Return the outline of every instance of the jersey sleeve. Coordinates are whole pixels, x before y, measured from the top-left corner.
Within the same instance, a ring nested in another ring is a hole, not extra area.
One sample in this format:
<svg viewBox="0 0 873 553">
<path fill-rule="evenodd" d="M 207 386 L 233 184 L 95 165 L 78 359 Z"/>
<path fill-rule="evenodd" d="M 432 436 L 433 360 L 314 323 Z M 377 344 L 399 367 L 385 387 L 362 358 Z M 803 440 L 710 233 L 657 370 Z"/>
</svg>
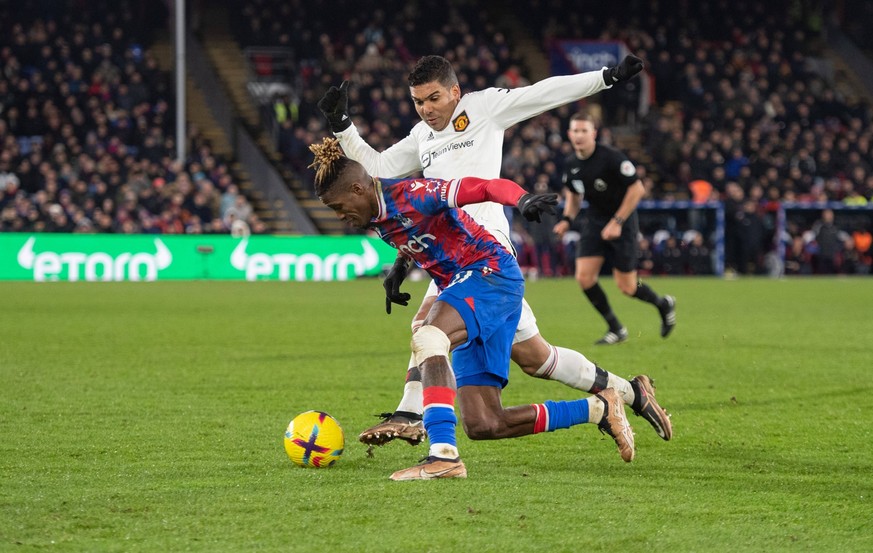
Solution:
<svg viewBox="0 0 873 553">
<path fill-rule="evenodd" d="M 610 169 L 614 172 L 618 180 L 625 188 L 629 187 L 638 180 L 635 166 L 624 153 L 619 150 L 613 150 L 609 162 Z"/>
<path fill-rule="evenodd" d="M 409 135 L 381 153 L 372 148 L 360 135 L 353 123 L 349 128 L 344 131 L 335 134 L 346 156 L 362 164 L 367 172 L 372 175 L 385 178 L 401 178 L 421 170 L 417 141 L 413 135 Z"/>
<path fill-rule="evenodd" d="M 505 128 L 555 108 L 594 94 L 608 88 L 604 82 L 601 69 L 573 75 L 550 77 L 529 86 L 512 89 L 503 89 L 493 88 L 482 91 L 483 102 L 495 124 Z"/>
<path fill-rule="evenodd" d="M 507 206 L 515 206 L 526 191 L 513 181 L 506 179 L 484 179 L 473 177 L 466 177 L 449 181 L 447 188 L 446 198 L 450 207 L 462 207 L 466 205 L 480 203 L 487 201 L 495 202 Z"/>
<path fill-rule="evenodd" d="M 579 167 L 573 164 L 575 156 L 565 158 L 564 168 L 562 174 L 562 180 L 563 188 L 571 192 L 572 193 L 584 196 L 585 192 L 585 188 L 583 180 L 571 172 L 575 170 L 578 174 Z"/>
</svg>

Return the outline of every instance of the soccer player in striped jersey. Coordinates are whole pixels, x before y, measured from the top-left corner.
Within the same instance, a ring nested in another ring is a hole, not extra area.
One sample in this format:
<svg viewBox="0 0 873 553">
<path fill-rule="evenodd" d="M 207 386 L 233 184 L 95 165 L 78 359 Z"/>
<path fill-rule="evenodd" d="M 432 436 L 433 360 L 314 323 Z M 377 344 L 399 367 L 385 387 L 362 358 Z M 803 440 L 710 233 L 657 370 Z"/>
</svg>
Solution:
<svg viewBox="0 0 873 553">
<path fill-rule="evenodd" d="M 431 276 L 439 292 L 412 341 L 413 357 L 420 372 L 423 391 L 423 422 L 430 444 L 428 457 L 421 464 L 392 473 L 391 480 L 413 480 L 464 477 L 468 474 L 457 448 L 454 404 L 457 396 L 465 432 L 473 440 L 512 438 L 592 422 L 615 440 L 623 461 L 630 462 L 634 456 L 634 438 L 619 394 L 611 388 L 587 398 L 568 401 L 550 401 L 507 408 L 502 406 L 501 391 L 508 384 L 510 352 L 522 309 L 524 281 L 515 257 L 496 238 L 458 207 L 488 201 L 517 208 L 526 219 L 539 222 L 541 213 L 555 210 L 556 194 L 530 194 L 510 180 L 467 177 L 448 181 L 436 179 L 384 179 L 371 177 L 362 165 L 343 156 L 335 139 L 325 138 L 322 144 L 313 144 L 316 195 L 348 225 L 376 230 L 382 239 Z"/>
<path fill-rule="evenodd" d="M 575 75 L 552 77 L 526 87 L 511 89 L 492 88 L 462 95 L 457 77 L 449 61 L 439 56 L 425 56 L 418 61 L 408 78 L 412 100 L 422 121 L 413 127 L 409 135 L 383 152 L 377 152 L 362 139 L 348 115 L 348 81 L 330 89 L 318 104 L 347 156 L 361 163 L 370 174 L 395 178 L 421 171 L 428 178 L 452 179 L 470 175 L 488 179 L 499 178 L 505 129 L 554 108 L 591 95 L 636 75 L 642 68 L 642 60 L 630 55 L 617 66 Z M 552 345 L 541 336 L 533 312 L 523 300 L 521 317 L 512 348 L 512 359 L 530 376 L 558 381 L 577 389 L 595 394 L 606 388 L 615 388 L 626 404 L 651 424 L 661 438 L 668 441 L 672 436 L 672 426 L 668 415 L 655 400 L 653 383 L 648 376 L 640 375 L 629 381 L 599 367 L 577 351 Z M 422 441 L 422 388 L 417 364 L 410 358 L 403 396 L 395 411 L 384 415 L 384 421 L 362 432 L 358 438 L 366 444 L 381 445 L 399 437 L 414 445 Z M 501 205 L 492 201 L 463 207 L 468 213 L 510 251 L 509 225 Z M 410 297 L 399 289 L 409 267 L 402 256 L 397 261 L 385 280 L 387 312 L 393 303 L 407 305 Z M 412 322 L 413 334 L 421 327 L 437 294 L 437 287 L 432 284 Z"/>
</svg>

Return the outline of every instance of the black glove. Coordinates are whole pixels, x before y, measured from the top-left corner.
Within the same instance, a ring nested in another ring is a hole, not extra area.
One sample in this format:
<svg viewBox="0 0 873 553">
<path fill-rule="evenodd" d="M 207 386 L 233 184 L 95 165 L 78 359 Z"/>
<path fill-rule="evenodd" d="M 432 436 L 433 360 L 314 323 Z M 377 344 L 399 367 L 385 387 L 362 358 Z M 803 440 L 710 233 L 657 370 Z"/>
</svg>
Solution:
<svg viewBox="0 0 873 553">
<path fill-rule="evenodd" d="M 383 282 L 386 294 L 386 312 L 391 315 L 391 304 L 396 303 L 403 306 L 407 306 L 411 296 L 409 293 L 400 293 L 400 286 L 408 274 L 410 266 L 409 262 L 403 255 L 398 255 L 394 263 Z"/>
<path fill-rule="evenodd" d="M 610 86 L 620 82 L 628 80 L 640 72 L 643 68 L 643 61 L 639 57 L 632 55 L 627 55 L 617 66 L 604 69 L 602 74 L 606 85 Z"/>
<path fill-rule="evenodd" d="M 330 130 L 335 133 L 341 132 L 347 129 L 351 126 L 351 120 L 348 113 L 348 95 L 349 81 L 343 81 L 339 88 L 332 86 L 330 88 L 319 101 L 317 105 L 327 119 L 329 124 Z"/>
<path fill-rule="evenodd" d="M 518 202 L 517 207 L 523 216 L 529 221 L 541 222 L 541 213 L 556 213 L 556 207 L 558 203 L 558 195 L 553 193 L 541 194 L 531 194 L 529 193 L 522 196 Z"/>
</svg>

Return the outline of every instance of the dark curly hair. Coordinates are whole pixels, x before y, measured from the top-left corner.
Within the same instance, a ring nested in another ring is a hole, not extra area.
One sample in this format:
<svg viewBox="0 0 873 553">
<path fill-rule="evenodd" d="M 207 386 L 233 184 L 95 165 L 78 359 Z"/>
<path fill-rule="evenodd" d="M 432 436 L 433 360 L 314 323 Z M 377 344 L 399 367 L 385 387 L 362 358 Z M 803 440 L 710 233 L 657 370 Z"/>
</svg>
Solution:
<svg viewBox="0 0 873 553">
<path fill-rule="evenodd" d="M 449 88 L 459 83 L 457 76 L 450 62 L 446 59 L 440 56 L 434 55 L 429 55 L 419 59 L 408 76 L 408 82 L 410 87 L 417 86 L 435 81 L 440 83 L 444 87 Z"/>
<path fill-rule="evenodd" d="M 330 190 L 332 186 L 349 167 L 358 166 L 356 162 L 344 156 L 338 142 L 335 138 L 325 137 L 321 144 L 312 144 L 308 147 L 314 155 L 314 161 L 307 168 L 314 168 L 316 172 L 315 179 L 315 191 L 317 196 L 323 196 Z"/>
</svg>

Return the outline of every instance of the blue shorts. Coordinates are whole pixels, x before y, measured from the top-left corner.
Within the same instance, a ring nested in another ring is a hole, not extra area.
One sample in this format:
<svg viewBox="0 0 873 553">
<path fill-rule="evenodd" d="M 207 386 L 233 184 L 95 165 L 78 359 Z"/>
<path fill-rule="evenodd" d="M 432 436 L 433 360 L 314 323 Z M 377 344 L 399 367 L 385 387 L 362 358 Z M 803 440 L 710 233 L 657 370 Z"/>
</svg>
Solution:
<svg viewBox="0 0 873 553">
<path fill-rule="evenodd" d="M 452 352 L 452 365 L 458 388 L 467 385 L 505 387 L 508 382 L 511 347 L 521 314 L 524 289 L 524 281 L 520 270 L 513 260 L 498 271 L 484 274 L 481 268 L 465 270 L 457 274 L 448 287 L 440 292 L 437 301 L 443 301 L 455 308 L 463 318 L 467 332 L 467 341 Z"/>
</svg>

